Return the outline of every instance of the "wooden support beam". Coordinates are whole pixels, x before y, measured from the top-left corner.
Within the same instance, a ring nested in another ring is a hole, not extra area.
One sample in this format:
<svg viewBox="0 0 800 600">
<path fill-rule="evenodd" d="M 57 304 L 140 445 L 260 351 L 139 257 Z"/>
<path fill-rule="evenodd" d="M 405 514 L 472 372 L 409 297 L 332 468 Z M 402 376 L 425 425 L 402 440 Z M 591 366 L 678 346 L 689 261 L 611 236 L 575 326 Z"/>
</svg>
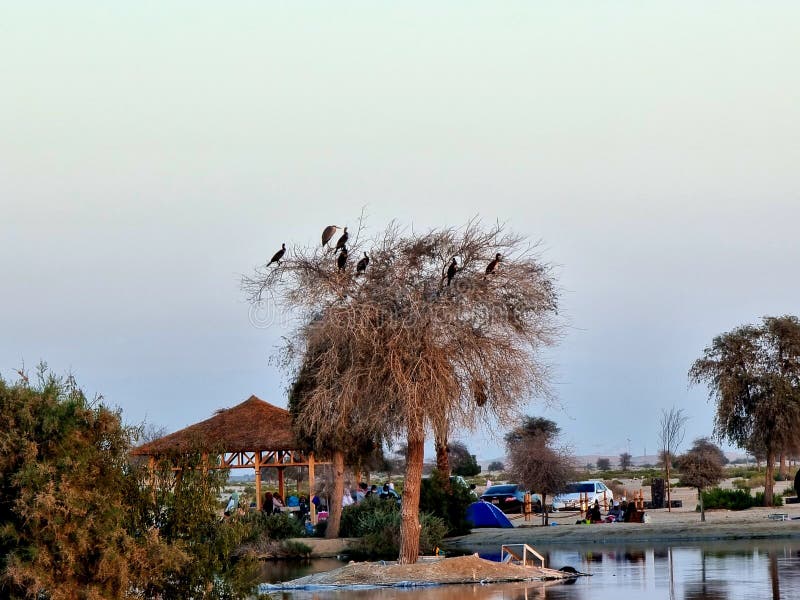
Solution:
<svg viewBox="0 0 800 600">
<path fill-rule="evenodd" d="M 255 465 L 255 478 L 256 500 L 256 508 L 258 512 L 262 510 L 261 478 L 261 451 L 256 452 L 254 459 Z"/>
<path fill-rule="evenodd" d="M 312 502 L 315 488 L 315 461 L 313 452 L 308 454 L 308 468 L 309 490 L 308 500 L 309 504 L 310 518 L 312 525 L 316 526 L 317 522 L 316 505 Z"/>
<path fill-rule="evenodd" d="M 285 488 L 284 473 L 284 467 L 277 467 L 278 477 L 278 483 L 279 493 L 284 503 L 286 503 Z"/>
</svg>

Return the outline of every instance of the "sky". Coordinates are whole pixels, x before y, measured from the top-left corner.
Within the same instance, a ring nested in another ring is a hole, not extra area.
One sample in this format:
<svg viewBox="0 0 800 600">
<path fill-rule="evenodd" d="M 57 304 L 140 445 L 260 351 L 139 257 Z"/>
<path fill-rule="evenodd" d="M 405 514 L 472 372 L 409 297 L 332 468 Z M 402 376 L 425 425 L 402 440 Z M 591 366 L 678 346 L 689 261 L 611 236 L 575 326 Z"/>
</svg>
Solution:
<svg viewBox="0 0 800 600">
<path fill-rule="evenodd" d="M 127 423 L 147 422 L 174 431 L 255 395 L 284 407 L 287 378 L 275 362 L 287 324 L 250 311 L 239 280 L 286 244 L 316 244 L 323 226 L 354 224 L 365 206 L 370 230 L 378 231 L 393 219 L 415 229 L 461 225 L 475 215 L 541 242 L 542 258 L 556 266 L 566 335 L 549 356 L 556 402 L 527 398 L 522 411 L 554 419 L 563 430 L 563 441 L 580 454 L 656 453 L 659 413 L 674 406 L 689 415 L 685 442 L 712 433 L 714 408 L 703 388 L 688 388 L 687 370 L 715 335 L 767 315 L 798 314 L 800 239 L 800 3 L 779 1 L 605 2 L 82 2 L 2 2 L 0 14 L 0 376 L 13 381 L 16 368 L 46 361 L 56 373 L 73 373 L 85 390 L 120 408 Z M 502 456 L 504 425 L 457 434 L 482 459 Z"/>
</svg>

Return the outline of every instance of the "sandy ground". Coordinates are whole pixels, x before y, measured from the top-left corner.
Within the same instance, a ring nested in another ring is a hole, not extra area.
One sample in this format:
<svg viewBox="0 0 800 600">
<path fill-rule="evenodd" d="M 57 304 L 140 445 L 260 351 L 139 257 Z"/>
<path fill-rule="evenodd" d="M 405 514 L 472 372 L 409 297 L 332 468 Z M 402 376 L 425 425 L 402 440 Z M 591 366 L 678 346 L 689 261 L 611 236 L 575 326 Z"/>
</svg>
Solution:
<svg viewBox="0 0 800 600">
<path fill-rule="evenodd" d="M 540 515 L 534 515 L 531 521 L 526 522 L 522 516 L 516 515 L 511 518 L 515 529 L 474 529 L 471 534 L 445 540 L 444 549 L 460 551 L 496 546 L 508 543 L 544 544 L 589 542 L 594 543 L 660 542 L 800 537 L 800 504 L 791 504 L 776 508 L 753 508 L 743 511 L 712 510 L 706 512 L 706 523 L 701 523 L 699 512 L 694 511 L 697 504 L 697 491 L 689 488 L 677 488 L 672 491 L 672 500 L 682 500 L 682 508 L 647 510 L 649 523 L 622 523 L 587 525 L 575 525 L 580 513 L 570 512 L 551 513 L 550 522 L 557 522 L 559 526 L 542 527 Z M 783 513 L 798 520 L 777 521 L 769 519 L 770 514 Z M 637 480 L 625 481 L 626 489 L 631 493 L 639 488 Z M 776 486 L 776 491 L 782 491 L 790 482 L 779 482 Z M 644 500 L 649 500 L 649 488 L 643 488 Z"/>
<path fill-rule="evenodd" d="M 473 530 L 471 534 L 445 540 L 442 547 L 446 550 L 462 552 L 495 547 L 498 552 L 501 544 L 514 543 L 543 544 L 588 542 L 593 543 L 662 542 L 800 537 L 800 504 L 791 504 L 776 508 L 753 508 L 743 511 L 712 510 L 706 512 L 706 522 L 701 524 L 699 512 L 695 512 L 697 496 L 695 489 L 677 488 L 672 491 L 672 500 L 682 500 L 683 508 L 648 510 L 649 523 L 620 523 L 596 525 L 575 525 L 580 514 L 572 512 L 551 513 L 551 521 L 559 525 L 543 527 L 539 515 L 535 515 L 527 523 L 521 515 L 509 515 L 515 529 L 482 528 Z M 347 554 L 348 539 L 328 540 L 303 537 L 300 541 L 312 547 L 312 557 L 329 557 Z M 624 484 L 629 497 L 640 488 L 638 480 L 625 480 Z M 799 520 L 777 521 L 769 520 L 769 514 L 784 513 Z M 777 482 L 776 493 L 789 486 L 791 482 Z M 649 500 L 649 488 L 642 488 L 645 500 Z M 730 480 L 723 483 L 721 487 L 731 487 Z"/>
<path fill-rule="evenodd" d="M 572 576 L 561 572 L 549 569 L 494 562 L 480 558 L 476 555 L 458 557 L 424 560 L 412 565 L 402 565 L 391 562 L 353 562 L 338 569 L 326 572 L 309 575 L 280 585 L 281 588 L 305 588 L 321 586 L 388 586 L 423 582 L 427 584 L 490 583 L 513 581 L 520 581 L 564 579 Z"/>
</svg>

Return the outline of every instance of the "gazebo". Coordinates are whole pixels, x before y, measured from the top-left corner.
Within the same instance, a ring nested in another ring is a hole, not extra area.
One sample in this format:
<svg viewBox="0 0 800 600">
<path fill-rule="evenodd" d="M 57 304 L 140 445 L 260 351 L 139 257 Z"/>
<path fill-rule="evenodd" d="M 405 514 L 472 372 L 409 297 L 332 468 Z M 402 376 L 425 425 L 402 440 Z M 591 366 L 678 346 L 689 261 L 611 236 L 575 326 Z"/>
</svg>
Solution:
<svg viewBox="0 0 800 600">
<path fill-rule="evenodd" d="M 299 445 L 292 432 L 291 416 L 287 410 L 272 405 L 253 395 L 245 401 L 231 408 L 219 410 L 210 418 L 133 449 L 133 455 L 148 456 L 152 468 L 157 457 L 177 452 L 203 451 L 203 469 L 255 469 L 256 505 L 259 511 L 262 503 L 261 486 L 262 468 L 277 468 L 279 492 L 285 499 L 284 469 L 288 467 L 308 467 L 309 493 L 313 494 L 315 482 L 315 465 L 328 463 L 315 462 L 313 453 L 306 454 L 298 449 Z M 314 503 L 309 502 L 312 522 L 316 522 Z M 209 461 L 209 451 L 215 452 L 220 458 L 215 461 Z"/>
</svg>

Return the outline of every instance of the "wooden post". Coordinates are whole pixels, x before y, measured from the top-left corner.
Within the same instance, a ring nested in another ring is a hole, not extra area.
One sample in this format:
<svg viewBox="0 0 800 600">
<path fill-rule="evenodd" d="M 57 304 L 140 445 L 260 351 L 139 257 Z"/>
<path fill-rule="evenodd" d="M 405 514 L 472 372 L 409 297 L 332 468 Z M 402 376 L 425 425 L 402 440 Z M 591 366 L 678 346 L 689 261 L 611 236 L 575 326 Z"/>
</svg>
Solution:
<svg viewBox="0 0 800 600">
<path fill-rule="evenodd" d="M 526 492 L 524 496 L 523 511 L 524 509 L 524 521 L 530 521 L 531 519 L 532 507 L 531 496 L 530 492 Z"/>
<path fill-rule="evenodd" d="M 277 467 L 278 477 L 278 483 L 279 493 L 285 505 L 286 501 L 285 492 L 284 467 Z"/>
<path fill-rule="evenodd" d="M 257 451 L 255 454 L 255 477 L 256 499 L 256 510 L 261 512 L 262 508 L 261 480 L 261 451 Z"/>
<path fill-rule="evenodd" d="M 148 458 L 148 466 L 149 476 L 151 491 L 151 499 L 154 504 L 156 503 L 156 487 L 155 464 L 155 457 L 151 455 Z"/>
<path fill-rule="evenodd" d="M 308 500 L 309 504 L 310 518 L 312 525 L 317 526 L 317 521 L 316 506 L 312 501 L 315 488 L 315 461 L 313 452 L 308 454 L 308 467 L 309 493 Z"/>
</svg>

